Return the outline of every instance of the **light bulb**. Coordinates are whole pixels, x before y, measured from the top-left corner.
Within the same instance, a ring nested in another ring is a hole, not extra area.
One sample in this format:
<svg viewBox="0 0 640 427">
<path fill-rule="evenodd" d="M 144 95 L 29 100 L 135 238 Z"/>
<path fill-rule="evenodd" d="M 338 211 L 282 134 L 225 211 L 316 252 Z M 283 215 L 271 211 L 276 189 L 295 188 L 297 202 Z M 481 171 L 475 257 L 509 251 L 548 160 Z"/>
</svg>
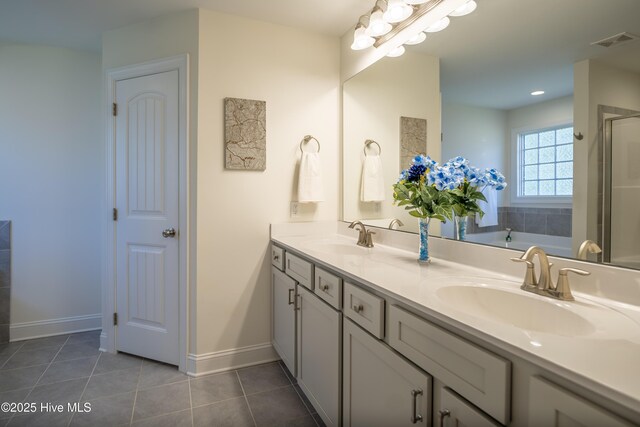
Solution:
<svg viewBox="0 0 640 427">
<path fill-rule="evenodd" d="M 450 23 L 450 19 L 447 17 L 445 17 L 428 27 L 425 31 L 428 32 L 438 32 L 443 30 L 448 27 Z"/>
<path fill-rule="evenodd" d="M 473 0 L 471 0 L 466 3 L 455 10 L 449 14 L 450 16 L 457 17 L 464 16 L 471 13 L 477 8 L 477 3 Z"/>
<path fill-rule="evenodd" d="M 405 0 L 406 3 L 410 5 L 417 5 L 426 3 L 429 0 Z"/>
<path fill-rule="evenodd" d="M 362 50 L 367 48 L 371 46 L 375 43 L 375 38 L 366 35 L 364 26 L 359 25 L 356 29 L 354 33 L 354 40 L 351 46 L 351 50 Z"/>
<path fill-rule="evenodd" d="M 405 44 L 410 45 L 416 45 L 421 43 L 426 39 L 426 35 L 424 32 L 420 32 L 405 42 Z"/>
<path fill-rule="evenodd" d="M 389 0 L 386 12 L 384 12 L 383 16 L 385 21 L 389 23 L 395 23 L 400 22 L 404 20 L 410 16 L 413 12 L 413 8 L 406 3 L 402 0 Z"/>
<path fill-rule="evenodd" d="M 401 45 L 394 49 L 389 52 L 386 56 L 391 57 L 398 57 L 404 54 L 405 52 L 405 47 Z"/>
<path fill-rule="evenodd" d="M 366 30 L 365 33 L 370 36 L 374 37 L 378 37 L 386 34 L 392 30 L 392 25 L 385 21 L 383 17 L 383 13 L 381 9 L 377 8 L 372 13 L 370 18 L 369 25 Z"/>
</svg>

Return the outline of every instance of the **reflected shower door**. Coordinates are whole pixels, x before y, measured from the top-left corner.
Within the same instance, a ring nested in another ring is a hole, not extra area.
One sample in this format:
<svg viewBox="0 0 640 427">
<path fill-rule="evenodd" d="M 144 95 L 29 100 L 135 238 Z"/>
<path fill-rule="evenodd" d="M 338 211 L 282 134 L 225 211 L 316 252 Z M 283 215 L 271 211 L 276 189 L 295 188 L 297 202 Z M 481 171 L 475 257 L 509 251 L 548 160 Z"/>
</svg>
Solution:
<svg viewBox="0 0 640 427">
<path fill-rule="evenodd" d="M 613 264 L 635 268 L 640 268 L 640 115 L 629 116 L 611 119 L 608 129 L 609 135 L 605 158 L 605 199 L 609 204 L 607 211 L 609 217 L 605 224 L 605 232 L 609 228 L 610 241 L 605 250 L 605 260 Z"/>
</svg>

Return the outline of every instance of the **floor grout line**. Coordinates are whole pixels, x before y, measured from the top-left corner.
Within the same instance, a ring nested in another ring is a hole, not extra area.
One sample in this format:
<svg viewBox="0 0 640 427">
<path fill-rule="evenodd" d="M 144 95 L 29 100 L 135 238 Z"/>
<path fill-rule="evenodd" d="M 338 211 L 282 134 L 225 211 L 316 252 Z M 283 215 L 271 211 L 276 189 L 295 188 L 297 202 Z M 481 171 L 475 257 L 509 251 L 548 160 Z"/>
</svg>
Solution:
<svg viewBox="0 0 640 427">
<path fill-rule="evenodd" d="M 191 386 L 191 380 L 189 377 L 188 379 L 189 395 L 190 405 L 191 423 L 192 427 L 194 426 L 193 408 L 193 404 Z"/>
<path fill-rule="evenodd" d="M 102 354 L 99 354 L 93 367 L 86 384 L 79 398 L 79 402 L 82 402 L 82 398 L 83 398 L 89 383 L 91 381 L 91 377 L 92 377 L 95 370 Z M 66 426 L 70 426 L 74 417 L 75 417 L 75 413 L 74 413 L 69 421 L 68 425 Z"/>
<path fill-rule="evenodd" d="M 140 382 L 142 372 L 142 368 L 144 360 L 144 358 L 141 363 L 140 363 L 137 380 L 135 391 L 134 399 L 131 416 L 129 424 L 130 427 L 133 423 L 133 420 L 135 412 L 136 403 L 137 403 L 138 390 Z"/>
<path fill-rule="evenodd" d="M 7 360 L 0 365 L 0 370 L 2 370 L 2 369 L 15 354 L 23 347 L 25 343 L 23 342 L 7 359 Z"/>
<path fill-rule="evenodd" d="M 70 334 L 65 341 L 60 347 L 59 349 L 49 363 L 33 386 L 29 392 L 25 397 L 25 398 L 22 400 L 26 402 L 29 397 L 37 386 L 39 382 L 43 377 L 51 365 L 66 343 L 69 340 L 70 336 Z M 18 413 L 14 413 L 9 419 L 6 424 L 7 425 L 11 422 L 16 415 Z M 24 343 L 20 348 L 24 347 Z M 40 366 L 38 365 L 33 365 L 36 366 Z"/>
<path fill-rule="evenodd" d="M 236 375 L 240 385 L 244 398 L 248 408 L 254 424 L 257 427 L 257 425 L 253 412 L 249 403 L 247 395 L 242 384 L 242 383 L 241 379 L 237 370 L 235 370 Z"/>
<path fill-rule="evenodd" d="M 287 370 L 283 363 L 278 362 L 278 364 L 283 371 L 285 375 L 290 382 L 295 392 L 298 396 L 301 401 L 302 401 L 303 405 L 314 422 L 318 427 L 319 425 L 315 418 L 313 413 L 311 412 L 312 408 L 309 407 L 301 394 L 302 390 L 299 386 L 296 380 L 295 385 L 291 379 L 294 375 L 290 375 Z"/>
</svg>

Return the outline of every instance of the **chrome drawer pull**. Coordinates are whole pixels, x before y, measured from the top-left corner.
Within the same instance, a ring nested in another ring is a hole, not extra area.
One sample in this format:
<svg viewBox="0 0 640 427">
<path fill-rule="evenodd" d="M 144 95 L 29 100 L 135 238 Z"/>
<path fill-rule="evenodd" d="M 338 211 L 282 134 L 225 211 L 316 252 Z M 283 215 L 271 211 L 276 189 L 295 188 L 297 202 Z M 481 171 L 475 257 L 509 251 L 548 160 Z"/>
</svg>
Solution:
<svg viewBox="0 0 640 427">
<path fill-rule="evenodd" d="M 411 421 L 414 425 L 415 424 L 419 422 L 423 419 L 422 415 L 418 414 L 417 413 L 417 396 L 422 395 L 423 395 L 423 391 L 420 389 L 417 390 L 413 390 L 411 391 L 412 401 L 412 410 Z"/>
<path fill-rule="evenodd" d="M 321 290 L 327 293 L 328 293 L 329 287 L 329 285 L 322 285 L 321 288 Z"/>
<path fill-rule="evenodd" d="M 362 304 L 357 305 L 353 306 L 353 310 L 357 313 L 359 314 L 363 311 L 363 307 L 364 308 Z"/>
<path fill-rule="evenodd" d="M 275 261 L 279 261 L 279 255 L 275 254 L 273 256 L 273 260 Z"/>
<path fill-rule="evenodd" d="M 292 295 L 295 290 L 294 288 L 288 290 L 288 304 L 291 305 L 295 303 L 295 299 L 292 302 Z M 295 298 L 295 294 L 294 297 Z"/>
<path fill-rule="evenodd" d="M 451 415 L 450 411 L 447 409 L 443 409 L 439 411 L 439 427 L 444 427 L 444 418 L 445 418 Z"/>
</svg>

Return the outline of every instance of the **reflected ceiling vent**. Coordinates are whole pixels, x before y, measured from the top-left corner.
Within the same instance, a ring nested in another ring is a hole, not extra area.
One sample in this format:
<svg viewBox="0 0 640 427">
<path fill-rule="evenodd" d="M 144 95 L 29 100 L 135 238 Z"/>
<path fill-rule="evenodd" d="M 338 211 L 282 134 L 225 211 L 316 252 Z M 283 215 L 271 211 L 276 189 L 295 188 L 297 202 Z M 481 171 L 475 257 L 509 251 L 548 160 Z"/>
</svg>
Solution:
<svg viewBox="0 0 640 427">
<path fill-rule="evenodd" d="M 618 34 L 601 40 L 600 41 L 592 42 L 591 45 L 598 45 L 609 48 L 610 47 L 628 42 L 639 39 L 640 37 L 636 35 L 626 32 Z"/>
</svg>

